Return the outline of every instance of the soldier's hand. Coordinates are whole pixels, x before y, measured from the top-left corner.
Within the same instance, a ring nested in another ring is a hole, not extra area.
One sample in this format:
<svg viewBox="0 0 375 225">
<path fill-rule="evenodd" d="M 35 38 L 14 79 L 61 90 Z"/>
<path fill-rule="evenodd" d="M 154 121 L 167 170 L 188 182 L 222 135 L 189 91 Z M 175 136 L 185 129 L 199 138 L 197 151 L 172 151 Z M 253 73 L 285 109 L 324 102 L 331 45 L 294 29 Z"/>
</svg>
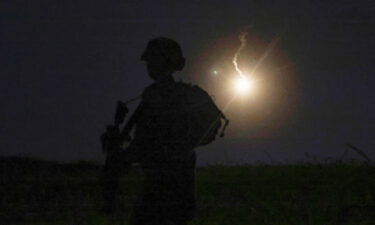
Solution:
<svg viewBox="0 0 375 225">
<path fill-rule="evenodd" d="M 121 148 L 124 149 L 128 147 L 132 139 L 130 135 L 128 134 L 124 136 L 122 136 L 121 144 Z"/>
</svg>

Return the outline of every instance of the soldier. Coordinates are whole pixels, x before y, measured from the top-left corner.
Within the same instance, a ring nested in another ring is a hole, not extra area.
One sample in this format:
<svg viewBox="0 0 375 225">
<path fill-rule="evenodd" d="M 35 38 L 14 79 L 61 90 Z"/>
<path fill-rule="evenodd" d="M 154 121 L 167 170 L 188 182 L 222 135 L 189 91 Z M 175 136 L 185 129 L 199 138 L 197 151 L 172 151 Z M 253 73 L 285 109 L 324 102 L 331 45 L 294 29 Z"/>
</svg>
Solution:
<svg viewBox="0 0 375 225">
<path fill-rule="evenodd" d="M 120 140 L 128 140 L 132 129 L 135 125 L 134 137 L 129 146 L 126 150 L 113 153 L 107 157 L 102 183 L 103 187 L 103 194 L 107 204 L 106 209 L 112 211 L 120 173 L 123 166 L 127 166 L 134 162 L 139 162 L 145 177 L 145 186 L 142 194 L 135 205 L 130 219 L 132 225 L 162 225 L 167 224 L 182 225 L 186 224 L 194 217 L 195 205 L 195 170 L 196 156 L 194 150 L 194 144 L 189 142 L 186 135 L 187 125 L 185 115 L 180 110 L 183 106 L 182 96 L 183 96 L 182 86 L 173 79 L 173 73 L 183 69 L 185 62 L 180 46 L 173 40 L 163 37 L 150 40 L 141 58 L 146 64 L 148 74 L 155 82 L 146 88 L 143 93 L 141 102 L 120 135 Z"/>
</svg>

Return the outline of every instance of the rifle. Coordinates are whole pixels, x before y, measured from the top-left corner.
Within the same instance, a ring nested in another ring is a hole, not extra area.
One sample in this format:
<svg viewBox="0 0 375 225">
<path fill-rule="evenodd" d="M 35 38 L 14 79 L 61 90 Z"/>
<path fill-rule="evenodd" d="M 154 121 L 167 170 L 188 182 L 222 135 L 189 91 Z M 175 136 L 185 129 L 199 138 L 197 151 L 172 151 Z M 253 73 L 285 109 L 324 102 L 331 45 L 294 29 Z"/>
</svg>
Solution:
<svg viewBox="0 0 375 225">
<path fill-rule="evenodd" d="M 117 102 L 116 110 L 114 118 L 114 124 L 105 126 L 107 131 L 100 136 L 102 146 L 102 150 L 104 154 L 110 155 L 120 150 L 124 141 L 130 142 L 131 140 L 129 133 L 135 124 L 137 111 L 134 113 L 125 126 L 122 132 L 120 132 L 120 126 L 124 121 L 129 111 L 127 104 L 140 98 L 141 96 L 133 98 L 126 102 L 118 101 Z"/>
<path fill-rule="evenodd" d="M 135 124 L 134 113 L 128 122 L 126 131 L 120 132 L 120 126 L 124 121 L 129 111 L 126 104 L 140 97 L 137 97 L 127 102 L 117 101 L 116 110 L 114 120 L 114 125 L 106 125 L 106 132 L 100 136 L 102 146 L 102 150 L 106 155 L 105 163 L 103 169 L 102 173 L 100 178 L 102 187 L 102 193 L 105 201 L 105 205 L 103 206 L 103 210 L 108 211 L 113 210 L 114 203 L 116 196 L 116 191 L 118 187 L 119 177 L 120 176 L 122 160 L 118 153 L 126 153 L 126 151 L 122 151 L 122 143 L 125 141 L 130 141 L 131 139 L 128 133 Z M 128 160 L 125 166 L 130 166 L 132 161 L 132 157 L 125 157 L 126 160 Z"/>
</svg>

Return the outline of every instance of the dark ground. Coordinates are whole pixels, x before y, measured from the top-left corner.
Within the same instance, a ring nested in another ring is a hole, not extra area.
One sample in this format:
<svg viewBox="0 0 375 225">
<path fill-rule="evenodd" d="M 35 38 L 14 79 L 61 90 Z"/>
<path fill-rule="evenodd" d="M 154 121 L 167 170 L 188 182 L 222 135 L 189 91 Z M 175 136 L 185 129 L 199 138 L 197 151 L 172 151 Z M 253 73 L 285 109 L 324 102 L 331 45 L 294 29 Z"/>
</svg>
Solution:
<svg viewBox="0 0 375 225">
<path fill-rule="evenodd" d="M 197 190 L 198 209 L 196 217 L 190 224 L 299 224 L 375 224 L 375 167 L 357 161 L 353 161 L 349 163 L 331 162 L 324 164 L 273 165 L 222 166 L 211 166 L 197 169 Z M 0 190 L 0 220 L 7 224 L 125 224 L 137 193 L 141 190 L 142 184 L 141 172 L 137 166 L 133 167 L 129 176 L 122 178 L 121 190 L 117 212 L 111 216 L 104 215 L 98 211 L 101 201 L 98 182 L 101 166 L 93 163 L 84 161 L 67 164 L 62 164 L 25 157 L 1 157 L 0 162 L 1 183 Z"/>
</svg>

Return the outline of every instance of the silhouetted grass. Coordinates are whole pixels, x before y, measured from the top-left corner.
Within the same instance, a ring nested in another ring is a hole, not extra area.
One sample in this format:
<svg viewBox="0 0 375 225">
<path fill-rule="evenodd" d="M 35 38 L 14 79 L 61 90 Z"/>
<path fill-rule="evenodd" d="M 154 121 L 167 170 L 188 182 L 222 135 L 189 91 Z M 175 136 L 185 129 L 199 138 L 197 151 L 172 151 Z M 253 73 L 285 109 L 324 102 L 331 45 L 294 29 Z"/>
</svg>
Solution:
<svg viewBox="0 0 375 225">
<path fill-rule="evenodd" d="M 375 167 L 354 162 L 349 164 L 337 163 L 315 165 L 311 164 L 289 165 L 255 165 L 228 167 L 219 165 L 197 169 L 197 217 L 190 223 L 195 225 L 224 224 L 232 225 L 253 224 L 297 225 L 306 224 L 375 224 Z M 131 170 L 129 175 L 122 178 L 120 198 L 117 212 L 111 216 L 107 216 L 98 212 L 101 202 L 98 178 L 100 171 L 100 166 L 93 163 L 83 161 L 69 164 L 60 164 L 31 158 L 13 157 L 1 157 L 0 162 L 1 185 L 0 190 L 0 224 L 98 224 L 102 225 L 119 224 L 126 220 L 136 195 L 142 188 L 142 177 L 140 171 L 136 167 Z"/>
</svg>

